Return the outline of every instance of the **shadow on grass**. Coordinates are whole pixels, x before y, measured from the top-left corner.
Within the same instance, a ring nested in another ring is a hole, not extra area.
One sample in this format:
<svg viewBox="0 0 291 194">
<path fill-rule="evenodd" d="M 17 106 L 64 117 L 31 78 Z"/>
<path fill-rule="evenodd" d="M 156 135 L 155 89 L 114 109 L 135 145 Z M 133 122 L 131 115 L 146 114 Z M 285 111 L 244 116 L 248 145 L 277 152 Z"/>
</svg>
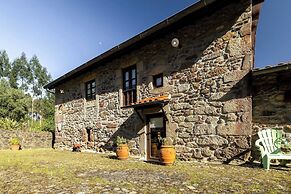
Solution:
<svg viewBox="0 0 291 194">
<path fill-rule="evenodd" d="M 161 165 L 160 161 L 144 161 L 145 163 L 157 165 Z"/>
<path fill-rule="evenodd" d="M 270 169 L 276 170 L 283 171 L 291 172 L 291 168 L 289 164 L 289 166 L 278 164 L 280 165 L 276 164 L 271 164 Z M 263 167 L 262 163 L 247 162 L 245 163 L 238 166 L 244 167 L 251 168 L 263 169 Z"/>
<path fill-rule="evenodd" d="M 258 163 L 250 162 L 245 162 L 245 163 L 238 165 L 242 167 L 253 168 L 262 168 L 263 167 L 262 164 Z"/>
<path fill-rule="evenodd" d="M 104 155 L 100 157 L 105 158 L 116 160 L 118 160 L 117 156 L 112 154 L 113 155 Z"/>
</svg>

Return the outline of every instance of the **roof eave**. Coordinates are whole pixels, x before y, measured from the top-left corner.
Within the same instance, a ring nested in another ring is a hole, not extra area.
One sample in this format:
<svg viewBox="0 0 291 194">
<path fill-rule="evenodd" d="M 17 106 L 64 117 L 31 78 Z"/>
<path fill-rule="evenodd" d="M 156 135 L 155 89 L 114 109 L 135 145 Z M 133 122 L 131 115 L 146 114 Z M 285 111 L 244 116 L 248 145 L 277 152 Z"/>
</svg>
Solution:
<svg viewBox="0 0 291 194">
<path fill-rule="evenodd" d="M 271 67 L 267 67 L 263 69 L 254 69 L 252 73 L 253 76 L 257 76 L 264 75 L 268 74 L 275 73 L 283 71 L 291 70 L 291 61 L 290 63 L 282 64 L 276 65 L 278 66 Z"/>
<path fill-rule="evenodd" d="M 70 78 L 77 73 L 89 68 L 94 64 L 99 62 L 115 54 L 124 49 L 128 48 L 138 42 L 152 35 L 168 26 L 173 24 L 179 21 L 183 18 L 219 0 L 200 0 L 200 1 L 181 11 L 174 15 L 155 25 L 139 34 L 128 40 L 116 46 L 102 54 L 92 59 L 78 67 L 69 72 L 44 86 L 45 89 L 52 89 L 54 88 L 62 82 Z"/>
</svg>

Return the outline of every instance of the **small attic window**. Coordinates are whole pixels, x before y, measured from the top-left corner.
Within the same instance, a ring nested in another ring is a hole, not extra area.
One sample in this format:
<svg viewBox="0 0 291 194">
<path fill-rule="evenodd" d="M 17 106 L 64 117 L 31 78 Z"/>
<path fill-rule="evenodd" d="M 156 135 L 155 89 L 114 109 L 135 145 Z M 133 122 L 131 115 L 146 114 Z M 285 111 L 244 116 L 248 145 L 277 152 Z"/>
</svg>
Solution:
<svg viewBox="0 0 291 194">
<path fill-rule="evenodd" d="M 287 102 L 291 102 L 291 90 L 287 90 L 289 91 L 285 91 L 284 97 L 284 101 Z"/>
<path fill-rule="evenodd" d="M 159 73 L 161 74 L 155 75 L 153 77 L 153 84 L 155 88 L 162 87 L 163 85 L 163 73 Z"/>
</svg>

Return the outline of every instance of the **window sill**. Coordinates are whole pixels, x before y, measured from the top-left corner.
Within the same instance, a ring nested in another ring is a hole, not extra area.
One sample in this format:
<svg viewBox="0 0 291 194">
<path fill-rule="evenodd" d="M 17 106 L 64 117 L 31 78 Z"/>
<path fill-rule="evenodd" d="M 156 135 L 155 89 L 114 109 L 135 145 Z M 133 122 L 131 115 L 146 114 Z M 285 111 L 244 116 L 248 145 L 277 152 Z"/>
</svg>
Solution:
<svg viewBox="0 0 291 194">
<path fill-rule="evenodd" d="M 97 102 L 96 103 L 96 99 L 88 100 L 85 99 L 85 107 L 95 107 Z"/>
</svg>

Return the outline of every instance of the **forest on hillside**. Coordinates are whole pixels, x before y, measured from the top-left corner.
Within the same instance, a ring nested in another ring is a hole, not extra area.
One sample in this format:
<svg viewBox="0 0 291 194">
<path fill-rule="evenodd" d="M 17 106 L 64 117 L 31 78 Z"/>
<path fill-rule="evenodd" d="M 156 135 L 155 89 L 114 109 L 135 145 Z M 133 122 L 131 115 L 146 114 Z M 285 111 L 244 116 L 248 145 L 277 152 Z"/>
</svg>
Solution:
<svg viewBox="0 0 291 194">
<path fill-rule="evenodd" d="M 52 79 L 46 68 L 41 65 L 38 57 L 34 55 L 32 58 L 28 59 L 25 53 L 23 53 L 18 57 L 11 61 L 6 51 L 2 50 L 0 53 L 0 129 L 13 130 L 42 131 L 54 131 L 54 95 L 43 89 L 43 86 L 50 82 Z"/>
</svg>

